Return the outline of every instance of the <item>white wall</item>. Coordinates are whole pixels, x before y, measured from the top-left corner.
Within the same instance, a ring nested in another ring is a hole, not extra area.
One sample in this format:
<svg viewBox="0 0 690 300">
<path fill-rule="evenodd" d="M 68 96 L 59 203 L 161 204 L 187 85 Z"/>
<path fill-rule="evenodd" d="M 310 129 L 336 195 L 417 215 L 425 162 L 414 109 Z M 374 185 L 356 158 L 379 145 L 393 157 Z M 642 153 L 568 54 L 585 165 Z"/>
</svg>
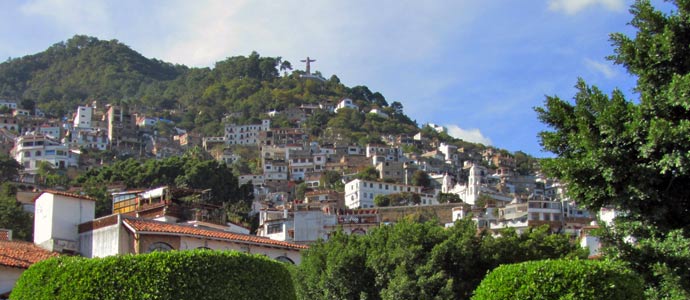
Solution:
<svg viewBox="0 0 690 300">
<path fill-rule="evenodd" d="M 313 242 L 321 238 L 325 238 L 327 232 L 324 228 L 325 225 L 335 225 L 337 222 L 336 215 L 325 215 L 322 211 L 318 210 L 319 211 L 294 211 L 294 242 Z"/>
<path fill-rule="evenodd" d="M 55 195 L 49 192 L 44 192 L 36 201 L 36 212 L 34 234 L 34 243 L 38 244 L 49 251 L 53 251 L 54 241 L 57 239 L 77 242 L 79 240 L 78 225 L 93 220 L 95 215 L 95 201 L 58 195 Z"/>
<path fill-rule="evenodd" d="M 3 266 L 0 266 L 0 294 L 6 293 L 12 290 L 16 282 L 21 275 L 25 269 L 16 268 L 12 268 Z"/>
<path fill-rule="evenodd" d="M 104 257 L 113 255 L 129 253 L 129 240 L 124 227 L 116 224 L 80 234 L 80 253 L 82 256 L 90 258 L 95 257 Z"/>
<path fill-rule="evenodd" d="M 253 254 L 261 254 L 273 259 L 283 256 L 290 258 L 295 264 L 299 264 L 301 261 L 301 253 L 297 250 L 293 250 L 281 249 L 256 245 L 242 244 L 223 241 L 212 240 L 190 237 L 181 237 L 180 246 L 180 250 L 189 250 L 203 247 L 215 250 L 230 250 Z"/>
</svg>

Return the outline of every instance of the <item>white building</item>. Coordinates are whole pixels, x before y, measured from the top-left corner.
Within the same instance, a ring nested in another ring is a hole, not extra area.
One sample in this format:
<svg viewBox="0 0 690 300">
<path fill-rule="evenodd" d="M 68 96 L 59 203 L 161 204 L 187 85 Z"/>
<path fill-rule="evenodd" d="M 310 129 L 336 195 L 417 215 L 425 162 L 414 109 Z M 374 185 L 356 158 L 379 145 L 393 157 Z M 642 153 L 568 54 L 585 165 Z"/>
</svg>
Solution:
<svg viewBox="0 0 690 300">
<path fill-rule="evenodd" d="M 387 114 L 380 109 L 376 108 L 372 108 L 369 113 L 372 114 L 374 114 L 383 118 L 387 118 L 389 117 L 388 114 Z"/>
<path fill-rule="evenodd" d="M 7 107 L 12 110 L 17 109 L 17 103 L 12 101 L 6 100 L 0 100 L 0 106 L 4 106 Z"/>
<path fill-rule="evenodd" d="M 359 107 L 356 104 L 355 105 L 353 100 L 348 98 L 345 98 L 338 103 L 334 111 L 336 113 L 337 113 L 339 109 L 346 108 L 348 108 L 359 111 Z"/>
<path fill-rule="evenodd" d="M 345 184 L 345 202 L 346 206 L 352 209 L 357 208 L 369 208 L 374 207 L 374 198 L 378 195 L 386 195 L 406 192 L 413 193 L 422 194 L 422 187 L 395 183 L 390 183 L 355 179 Z M 429 204 L 433 204 L 437 201 L 428 200 Z"/>
<path fill-rule="evenodd" d="M 20 131 L 20 125 L 16 117 L 12 116 L 6 116 L 2 115 L 4 116 L 0 116 L 0 128 L 6 129 L 11 131 L 18 132 Z"/>
<path fill-rule="evenodd" d="M 47 191 L 40 194 L 35 201 L 34 234 L 34 243 L 47 250 L 57 252 L 62 252 L 76 254 L 79 249 L 79 236 L 77 228 L 80 224 L 93 220 L 95 216 L 95 200 L 84 196 L 56 191 Z"/>
<path fill-rule="evenodd" d="M 26 109 L 21 109 L 17 108 L 16 110 L 15 108 L 12 114 L 14 115 L 12 116 L 22 116 L 27 117 L 31 115 L 31 111 Z"/>
<path fill-rule="evenodd" d="M 225 130 L 225 134 L 224 136 L 226 144 L 233 145 L 259 145 L 259 132 L 266 131 L 270 130 L 270 120 L 262 120 L 261 124 L 240 125 L 232 124 L 226 125 Z"/>
<path fill-rule="evenodd" d="M 56 168 L 65 168 L 78 165 L 78 154 L 70 152 L 69 147 L 43 135 L 26 135 L 18 138 L 13 149 L 11 151 L 12 156 L 24 167 L 24 172 L 31 174 L 36 174 L 39 162 L 44 161 L 48 162 Z"/>
<path fill-rule="evenodd" d="M 34 237 L 36 244 L 51 251 L 76 254 L 86 257 L 102 257 L 116 255 L 148 253 L 154 251 L 202 249 L 230 250 L 263 255 L 282 261 L 298 264 L 301 260 L 300 251 L 307 248 L 306 246 L 240 233 L 232 226 L 223 227 L 209 226 L 203 222 L 174 223 L 117 214 L 94 219 L 95 200 L 78 195 L 47 190 L 36 198 L 36 216 Z M 139 210 L 140 215 L 146 215 L 148 210 Z M 155 209 L 161 207 L 154 205 L 147 209 Z M 162 210 L 163 214 L 175 212 Z M 158 188 L 147 192 L 157 192 Z M 162 220 L 166 218 L 156 218 Z"/>
<path fill-rule="evenodd" d="M 41 125 L 38 131 L 41 134 L 54 139 L 60 139 L 62 136 L 62 128 L 59 126 L 55 125 L 43 124 L 45 125 Z"/>
<path fill-rule="evenodd" d="M 453 145 L 449 145 L 442 142 L 438 148 L 438 150 L 444 155 L 444 159 L 446 163 L 453 163 L 458 161 L 458 147 Z"/>
<path fill-rule="evenodd" d="M 399 147 L 393 147 L 385 145 L 367 144 L 366 147 L 366 157 L 372 158 L 377 156 L 382 157 L 387 161 L 395 161 L 400 160 L 404 157 L 403 152 Z"/>
<path fill-rule="evenodd" d="M 73 148 L 86 148 L 100 150 L 102 151 L 107 149 L 109 145 L 109 141 L 106 130 L 94 130 L 86 129 L 82 130 L 78 129 L 73 129 L 68 139 L 63 140 L 68 143 Z"/>
<path fill-rule="evenodd" d="M 74 117 L 73 124 L 73 128 L 81 128 L 90 129 L 92 126 L 93 111 L 93 107 L 85 106 L 79 106 Z"/>
<path fill-rule="evenodd" d="M 323 208 L 313 207 L 310 209 L 305 205 L 301 205 L 293 210 L 262 209 L 260 213 L 260 225 L 257 233 L 258 235 L 281 241 L 289 241 L 301 244 L 306 244 L 315 242 L 320 239 L 327 240 L 332 232 L 340 230 L 347 234 L 365 234 L 373 228 L 380 226 L 380 217 L 377 210 L 347 210 L 336 212 L 332 209 L 324 207 Z"/>
</svg>

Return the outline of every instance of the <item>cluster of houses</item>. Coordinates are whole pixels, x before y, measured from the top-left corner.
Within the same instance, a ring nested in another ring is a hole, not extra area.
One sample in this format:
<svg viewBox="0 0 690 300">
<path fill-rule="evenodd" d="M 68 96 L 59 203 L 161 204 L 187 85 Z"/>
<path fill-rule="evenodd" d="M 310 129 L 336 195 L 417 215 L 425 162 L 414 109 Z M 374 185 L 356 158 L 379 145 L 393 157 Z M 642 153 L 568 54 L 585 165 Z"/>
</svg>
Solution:
<svg viewBox="0 0 690 300">
<path fill-rule="evenodd" d="M 171 122 L 163 119 L 149 118 L 114 105 L 78 107 L 72 117 L 62 121 L 48 120 L 36 114 L 0 116 L 0 141 L 2 147 L 23 166 L 22 181 L 31 182 L 40 162 L 47 162 L 58 168 L 85 167 L 80 155 L 83 149 L 112 150 L 123 153 L 161 158 L 178 154 L 192 146 L 199 146 L 213 154 L 216 159 L 231 164 L 243 158 L 234 150 L 238 147 L 247 147 L 257 150 L 260 171 L 239 176 L 240 185 L 250 183 L 254 186 L 254 213 L 259 214 L 259 226 L 255 235 L 241 225 L 228 221 L 222 208 L 205 201 L 209 191 L 198 191 L 166 186 L 147 190 L 112 190 L 113 202 L 112 215 L 95 219 L 95 201 L 74 191 L 37 190 L 26 206 L 35 216 L 34 243 L 0 243 L 3 252 L 9 244 L 25 247 L 24 254 L 35 252 L 36 261 L 60 253 L 95 257 L 131 253 L 202 248 L 232 250 L 265 255 L 286 262 L 298 264 L 301 260 L 300 251 L 337 230 L 352 234 L 364 234 L 381 225 L 393 223 L 412 214 L 430 216 L 451 227 L 456 219 L 471 218 L 483 230 L 497 231 L 504 228 L 514 228 L 520 232 L 535 226 L 548 225 L 553 233 L 567 234 L 580 241 L 596 256 L 598 240 L 585 236 L 596 217 L 564 194 L 565 187 L 557 181 L 538 174 L 517 175 L 515 158 L 509 154 L 489 147 L 476 152 L 428 139 L 421 132 L 413 136 L 384 136 L 381 144 L 361 145 L 313 142 L 301 128 L 274 128 L 269 117 L 282 113 L 292 120 L 303 120 L 318 109 L 358 109 L 351 99 L 344 99 L 334 106 L 302 106 L 268 114 L 268 118 L 256 124 L 225 124 L 223 136 L 203 137 L 175 128 L 173 137 L 161 136 L 155 132 L 157 122 Z M 389 207 L 376 206 L 375 198 L 397 194 L 415 195 L 417 200 Z M 340 176 L 340 189 L 324 185 L 326 172 Z M 413 184 L 413 176 L 420 171 L 429 176 L 430 184 L 423 186 Z M 0 295 L 10 290 L 16 273 L 8 278 L 1 278 Z M 377 179 L 363 179 L 357 176 L 361 170 L 376 169 Z M 414 144 L 422 153 L 404 153 L 403 147 Z M 28 265 L 11 264 L 0 260 L 0 266 L 23 269 Z M 445 203 L 443 195 L 455 195 L 461 202 Z M 12 107 L 12 103 L 0 100 L 0 105 Z M 300 184 L 307 192 L 297 193 Z M 442 131 L 443 127 L 431 125 L 435 130 Z"/>
</svg>

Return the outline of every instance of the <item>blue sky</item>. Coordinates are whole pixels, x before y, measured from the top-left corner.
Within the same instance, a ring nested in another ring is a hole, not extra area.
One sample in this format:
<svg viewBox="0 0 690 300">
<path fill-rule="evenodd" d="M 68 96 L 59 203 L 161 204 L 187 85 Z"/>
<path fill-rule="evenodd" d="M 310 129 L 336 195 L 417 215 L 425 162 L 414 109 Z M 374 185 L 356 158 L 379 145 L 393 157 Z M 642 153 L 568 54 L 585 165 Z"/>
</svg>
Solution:
<svg viewBox="0 0 690 300">
<path fill-rule="evenodd" d="M 66 40 L 78 33 L 109 40 L 117 39 L 148 57 L 191 66 L 208 66 L 229 56 L 246 55 L 255 50 L 263 56 L 280 56 L 293 63 L 293 67 L 304 69 L 299 60 L 309 56 L 317 60 L 311 66 L 328 78 L 335 73 L 347 86 L 364 85 L 383 94 L 389 102 L 400 101 L 407 114 L 421 124 L 429 122 L 445 126 L 453 136 L 514 151 L 521 150 L 539 157 L 548 156 L 539 145 L 537 133 L 545 128 L 537 119 L 532 107 L 541 106 L 547 94 L 570 100 L 575 92 L 573 87 L 580 76 L 608 93 L 617 87 L 633 97 L 634 78 L 604 58 L 613 53 L 608 34 L 615 32 L 634 34 L 633 28 L 627 25 L 631 18 L 628 10 L 631 0 L 588 0 L 472 1 L 466 0 L 412 1 L 402 0 L 366 1 L 362 0 L 336 1 L 257 0 L 247 1 L 182 0 L 118 1 L 37 0 L 21 1 L 0 1 L 0 58 L 18 57 L 42 51 L 54 43 Z"/>
</svg>

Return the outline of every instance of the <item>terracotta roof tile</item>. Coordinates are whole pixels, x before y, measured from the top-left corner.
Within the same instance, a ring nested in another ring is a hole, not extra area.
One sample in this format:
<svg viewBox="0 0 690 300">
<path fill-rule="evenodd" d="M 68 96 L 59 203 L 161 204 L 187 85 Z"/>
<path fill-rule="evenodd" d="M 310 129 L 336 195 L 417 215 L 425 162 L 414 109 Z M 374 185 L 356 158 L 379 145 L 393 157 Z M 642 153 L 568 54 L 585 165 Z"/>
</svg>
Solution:
<svg viewBox="0 0 690 300">
<path fill-rule="evenodd" d="M 0 240 L 4 240 L 6 241 L 11 240 L 10 237 L 11 231 L 6 229 L 0 229 Z"/>
<path fill-rule="evenodd" d="M 92 201 L 96 201 L 96 200 L 90 197 L 83 195 L 71 193 L 63 192 L 64 191 L 48 190 L 44 190 L 36 196 L 33 200 L 34 203 L 42 194 L 47 193 L 51 193 L 51 194 L 74 198 L 88 200 Z"/>
<path fill-rule="evenodd" d="M 279 247 L 297 249 L 307 249 L 308 246 L 283 241 L 273 240 L 268 238 L 251 235 L 241 234 L 229 232 L 204 229 L 197 228 L 189 226 L 174 224 L 148 220 L 134 219 L 125 219 L 124 221 L 135 230 L 141 232 L 150 232 L 171 233 L 191 235 L 229 240 L 248 243 L 263 244 L 267 246 Z"/>
<path fill-rule="evenodd" d="M 0 240 L 0 265 L 9 267 L 22 268 L 26 269 L 33 264 L 51 257 L 58 256 L 58 254 L 41 248 L 32 243 L 21 241 L 4 241 Z"/>
</svg>

